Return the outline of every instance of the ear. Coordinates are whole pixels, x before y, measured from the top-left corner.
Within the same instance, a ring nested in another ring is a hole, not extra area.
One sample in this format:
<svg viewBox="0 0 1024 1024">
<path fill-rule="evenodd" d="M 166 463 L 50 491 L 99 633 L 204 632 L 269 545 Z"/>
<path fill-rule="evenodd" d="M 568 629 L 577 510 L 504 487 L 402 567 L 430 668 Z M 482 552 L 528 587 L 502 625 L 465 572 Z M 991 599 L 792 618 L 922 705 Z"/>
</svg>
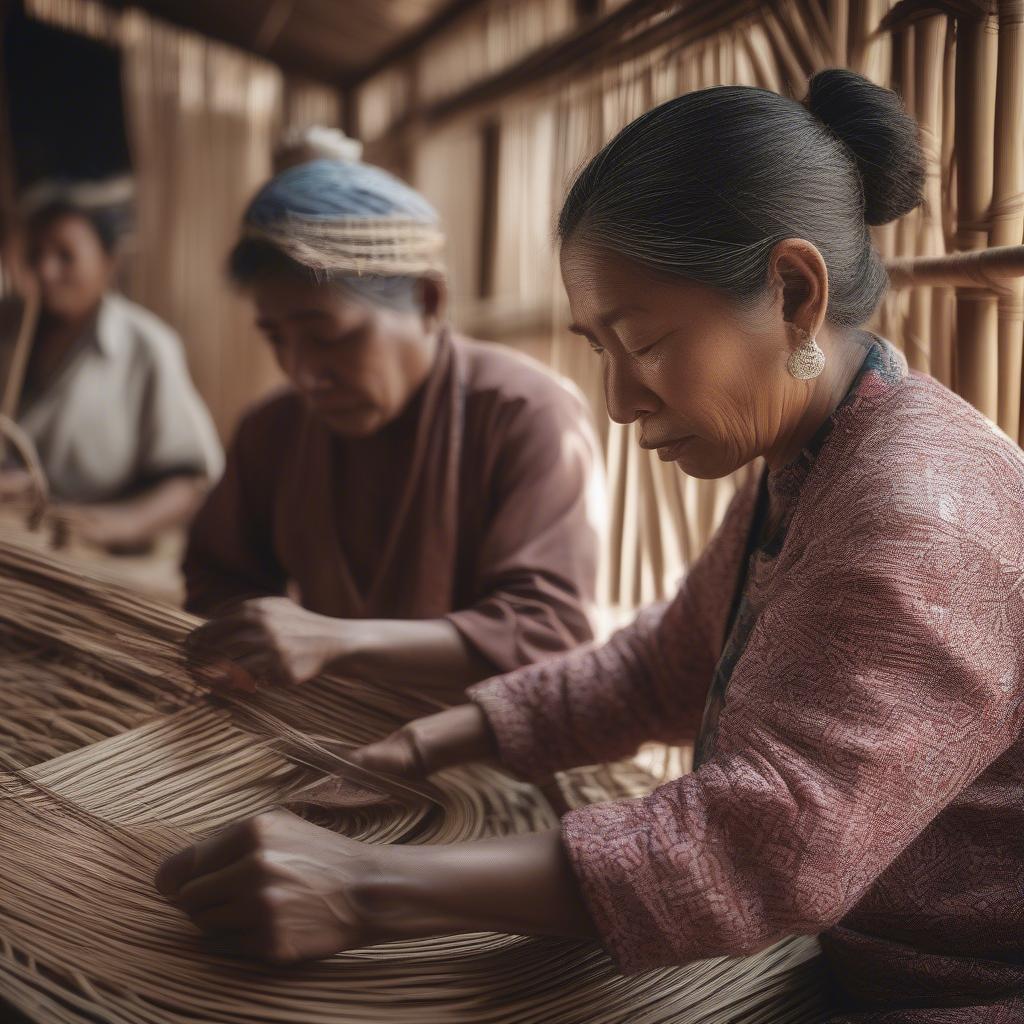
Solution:
<svg viewBox="0 0 1024 1024">
<path fill-rule="evenodd" d="M 825 321 L 828 305 L 829 288 L 827 268 L 819 250 L 807 240 L 793 238 L 778 243 L 772 253 L 769 266 L 769 279 L 777 296 L 781 297 L 782 317 L 787 324 L 816 335 Z"/>
<path fill-rule="evenodd" d="M 440 277 L 426 276 L 419 279 L 417 286 L 418 297 L 425 327 L 429 330 L 435 329 L 446 319 L 448 294 L 446 281 Z"/>
</svg>

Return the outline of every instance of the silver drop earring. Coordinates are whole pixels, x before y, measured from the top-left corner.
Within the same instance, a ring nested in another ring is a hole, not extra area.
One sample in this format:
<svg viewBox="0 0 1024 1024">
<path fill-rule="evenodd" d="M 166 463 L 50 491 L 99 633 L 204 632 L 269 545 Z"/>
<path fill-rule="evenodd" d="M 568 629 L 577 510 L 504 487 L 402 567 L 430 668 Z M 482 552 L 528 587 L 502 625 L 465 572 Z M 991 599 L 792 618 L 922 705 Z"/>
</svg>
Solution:
<svg viewBox="0 0 1024 1024">
<path fill-rule="evenodd" d="M 808 380 L 816 378 L 822 373 L 826 360 L 825 354 L 818 344 L 814 336 L 801 328 L 796 328 L 797 333 L 802 339 L 802 345 L 790 355 L 787 364 L 788 373 L 794 378 L 800 380 Z"/>
</svg>

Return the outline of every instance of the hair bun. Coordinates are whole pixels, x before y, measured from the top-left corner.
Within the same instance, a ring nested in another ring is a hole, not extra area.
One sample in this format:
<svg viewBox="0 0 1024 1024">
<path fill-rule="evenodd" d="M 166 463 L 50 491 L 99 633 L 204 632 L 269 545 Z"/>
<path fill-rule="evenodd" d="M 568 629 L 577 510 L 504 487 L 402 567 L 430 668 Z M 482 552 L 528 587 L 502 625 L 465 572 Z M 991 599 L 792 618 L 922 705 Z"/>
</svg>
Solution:
<svg viewBox="0 0 1024 1024">
<path fill-rule="evenodd" d="M 875 84 L 857 73 L 844 69 L 827 69 L 811 77 L 805 105 L 852 153 L 862 179 L 865 203 L 865 221 L 871 225 L 881 225 L 897 219 L 917 207 L 923 200 L 925 165 L 917 122 L 905 109 L 896 93 Z"/>
</svg>

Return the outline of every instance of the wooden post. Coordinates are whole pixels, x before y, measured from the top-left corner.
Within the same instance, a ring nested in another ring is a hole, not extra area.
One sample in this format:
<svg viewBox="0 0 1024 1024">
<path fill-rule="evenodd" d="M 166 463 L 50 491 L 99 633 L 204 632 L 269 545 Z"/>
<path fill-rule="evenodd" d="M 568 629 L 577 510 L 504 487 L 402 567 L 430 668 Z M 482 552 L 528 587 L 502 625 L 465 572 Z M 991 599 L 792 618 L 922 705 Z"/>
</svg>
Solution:
<svg viewBox="0 0 1024 1024">
<path fill-rule="evenodd" d="M 921 140 L 926 162 L 926 174 L 923 207 L 918 211 L 916 252 L 929 255 L 942 253 L 944 249 L 941 218 L 942 201 L 941 178 L 941 90 L 935 87 L 941 78 L 945 25 L 945 19 L 932 17 L 914 26 L 913 72 L 915 77 L 914 112 L 921 127 Z M 920 352 L 926 370 L 948 385 L 950 381 L 947 353 L 933 336 L 933 289 L 919 287 L 911 294 L 908 328 L 916 350 Z"/>
<path fill-rule="evenodd" d="M 956 248 L 960 250 L 981 249 L 987 247 L 993 184 L 994 110 L 996 87 L 996 26 L 990 11 L 976 16 L 962 15 L 957 22 L 956 61 L 956 117 L 955 138 L 958 198 Z M 956 387 L 960 394 L 993 420 L 998 419 L 998 387 L 999 357 L 996 298 L 987 290 L 964 288 L 957 290 L 956 311 Z"/>
<path fill-rule="evenodd" d="M 995 157 L 990 242 L 993 246 L 1017 245 L 1021 242 L 1024 231 L 1024 129 L 1024 0 L 998 0 L 999 26 L 997 74 L 995 106 Z M 1024 279 L 1011 279 L 998 299 L 998 423 L 1013 438 L 1019 438 L 1021 423 L 1022 360 L 1024 355 Z"/>
</svg>

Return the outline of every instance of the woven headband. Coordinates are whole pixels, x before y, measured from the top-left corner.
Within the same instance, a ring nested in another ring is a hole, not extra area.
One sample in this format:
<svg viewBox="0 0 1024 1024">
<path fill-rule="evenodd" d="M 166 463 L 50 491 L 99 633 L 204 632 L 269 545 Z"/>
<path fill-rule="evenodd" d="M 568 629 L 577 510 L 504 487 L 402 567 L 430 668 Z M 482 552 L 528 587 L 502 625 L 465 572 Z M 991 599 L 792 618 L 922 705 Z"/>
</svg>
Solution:
<svg viewBox="0 0 1024 1024">
<path fill-rule="evenodd" d="M 330 220 L 289 215 L 285 221 L 268 225 L 244 224 L 242 236 L 269 242 L 300 264 L 314 270 L 358 275 L 401 276 L 443 275 L 445 270 L 443 255 L 445 236 L 437 226 L 417 220 L 398 218 L 342 218 Z"/>
</svg>

